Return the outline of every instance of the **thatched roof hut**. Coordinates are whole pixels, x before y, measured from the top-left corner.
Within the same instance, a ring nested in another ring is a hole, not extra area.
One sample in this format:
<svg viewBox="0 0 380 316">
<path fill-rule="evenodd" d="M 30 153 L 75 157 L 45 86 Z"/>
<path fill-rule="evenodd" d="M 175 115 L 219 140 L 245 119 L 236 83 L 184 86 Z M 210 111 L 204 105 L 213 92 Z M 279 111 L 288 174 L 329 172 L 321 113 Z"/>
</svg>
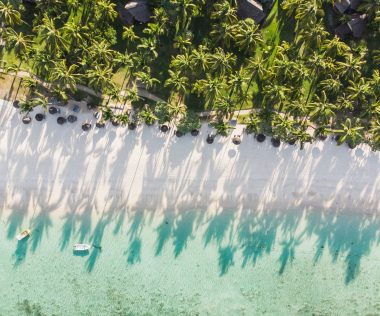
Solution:
<svg viewBox="0 0 380 316">
<path fill-rule="evenodd" d="M 335 0 L 334 6 L 342 15 L 350 6 L 350 0 L 337 0 L 336 2 Z"/>
<path fill-rule="evenodd" d="M 349 28 L 347 23 L 344 23 L 335 28 L 335 34 L 341 39 L 343 39 L 346 38 L 349 34 L 350 36 L 351 32 L 350 28 Z"/>
<path fill-rule="evenodd" d="M 367 28 L 367 17 L 366 13 L 361 15 L 357 14 L 356 15 L 352 15 L 352 19 L 349 22 L 339 25 L 335 30 L 336 35 L 340 38 L 343 39 L 349 35 L 351 35 L 356 38 L 362 38 Z"/>
<path fill-rule="evenodd" d="M 334 2 L 334 7 L 342 14 L 344 14 L 347 10 L 351 9 L 352 10 L 357 10 L 361 2 L 361 0 L 338 0 Z"/>
<path fill-rule="evenodd" d="M 149 7 L 148 2 L 145 0 L 132 0 L 125 5 L 125 9 L 129 12 L 128 13 L 132 15 L 135 20 L 141 22 L 141 23 L 145 23 L 149 22 L 151 15 L 151 11 Z"/>
<path fill-rule="evenodd" d="M 252 19 L 257 23 L 255 24 L 260 24 L 264 19 L 266 15 L 265 14 L 263 10 L 263 8 L 261 4 L 254 0 L 238 0 L 237 3 L 238 7 L 237 12 L 238 17 L 241 19 L 251 18 Z"/>
<path fill-rule="evenodd" d="M 352 33 L 355 38 L 361 38 L 364 34 L 366 30 L 367 26 L 367 21 L 366 23 L 367 16 L 366 14 L 362 14 L 355 17 L 350 21 L 347 24 L 350 29 Z"/>
</svg>

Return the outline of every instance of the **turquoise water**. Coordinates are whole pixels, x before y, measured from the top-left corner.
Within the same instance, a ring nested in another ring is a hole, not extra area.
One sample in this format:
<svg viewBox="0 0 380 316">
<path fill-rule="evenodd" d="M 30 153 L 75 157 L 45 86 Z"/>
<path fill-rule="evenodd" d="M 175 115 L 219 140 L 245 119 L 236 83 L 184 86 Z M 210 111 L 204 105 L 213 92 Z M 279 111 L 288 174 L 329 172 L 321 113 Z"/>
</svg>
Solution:
<svg viewBox="0 0 380 316">
<path fill-rule="evenodd" d="M 100 216 L 70 213 L 63 215 L 44 213 L 28 215 L 21 211 L 2 212 L 0 227 L 0 315 L 262 315 L 380 315 L 380 286 L 379 217 L 372 215 L 322 213 L 318 211 L 270 212 L 238 211 L 222 209 L 214 215 L 201 210 L 185 210 L 156 213 L 151 210 L 129 210 L 108 212 Z M 71 245 L 79 240 L 102 246 L 102 250 L 94 249 L 86 256 L 74 256 Z M 33 227 L 33 235 L 25 242 L 17 244 L 15 237 L 22 227 Z"/>
</svg>

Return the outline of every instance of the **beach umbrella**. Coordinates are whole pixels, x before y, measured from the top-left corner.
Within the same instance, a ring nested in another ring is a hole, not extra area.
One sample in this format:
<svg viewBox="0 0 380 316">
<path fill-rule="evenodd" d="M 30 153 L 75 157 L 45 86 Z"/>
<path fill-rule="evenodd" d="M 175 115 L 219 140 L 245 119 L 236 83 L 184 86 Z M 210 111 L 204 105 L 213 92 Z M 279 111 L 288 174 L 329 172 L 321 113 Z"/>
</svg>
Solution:
<svg viewBox="0 0 380 316">
<path fill-rule="evenodd" d="M 292 138 L 290 139 L 286 142 L 290 145 L 295 145 L 296 141 L 296 139 Z"/>
<path fill-rule="evenodd" d="M 67 119 L 69 121 L 67 122 L 73 123 L 77 121 L 77 117 L 74 115 L 69 115 Z"/>
<path fill-rule="evenodd" d="M 177 137 L 181 137 L 185 134 L 180 131 L 178 129 L 175 133 L 175 134 Z"/>
<path fill-rule="evenodd" d="M 25 124 L 27 124 L 31 123 L 32 119 L 30 116 L 26 115 L 22 118 L 22 122 Z"/>
<path fill-rule="evenodd" d="M 194 136 L 194 137 L 199 135 L 199 130 L 195 129 L 191 130 L 191 135 Z"/>
<path fill-rule="evenodd" d="M 45 115 L 43 113 L 39 113 L 35 115 L 35 119 L 38 121 L 43 121 L 41 120 L 45 119 Z"/>
<path fill-rule="evenodd" d="M 206 141 L 208 144 L 212 144 L 214 141 L 215 136 L 211 134 L 208 134 L 207 139 L 206 137 Z"/>
<path fill-rule="evenodd" d="M 239 145 L 241 142 L 241 137 L 238 135 L 234 135 L 233 140 L 232 138 L 232 142 L 236 145 Z"/>
<path fill-rule="evenodd" d="M 279 139 L 275 138 L 271 138 L 271 142 L 274 147 L 277 148 L 279 147 L 281 143 Z"/>
<path fill-rule="evenodd" d="M 49 108 L 49 112 L 50 114 L 54 114 L 59 113 L 59 111 L 56 107 L 52 106 L 50 107 Z"/>
<path fill-rule="evenodd" d="M 103 122 L 97 122 L 96 125 L 96 127 L 100 128 L 104 128 L 105 127 L 105 123 Z"/>
<path fill-rule="evenodd" d="M 19 105 L 20 101 L 19 100 L 15 100 L 14 102 L 13 100 L 13 107 L 18 108 L 19 108 Z"/>
<path fill-rule="evenodd" d="M 160 128 L 161 132 L 165 133 L 169 131 L 169 127 L 165 124 L 163 126 L 162 124 Z"/>
<path fill-rule="evenodd" d="M 256 136 L 256 140 L 261 143 L 262 142 L 264 142 L 266 138 L 267 137 L 263 134 L 259 134 Z"/>
<path fill-rule="evenodd" d="M 132 122 L 128 123 L 128 129 L 131 130 L 135 130 L 137 126 L 136 123 Z"/>
<path fill-rule="evenodd" d="M 60 125 L 64 125 L 62 124 L 66 123 L 67 119 L 64 117 L 61 116 L 57 118 L 57 123 Z"/>
<path fill-rule="evenodd" d="M 91 124 L 89 123 L 83 123 L 82 126 L 82 130 L 85 131 L 89 131 L 91 128 Z"/>
</svg>

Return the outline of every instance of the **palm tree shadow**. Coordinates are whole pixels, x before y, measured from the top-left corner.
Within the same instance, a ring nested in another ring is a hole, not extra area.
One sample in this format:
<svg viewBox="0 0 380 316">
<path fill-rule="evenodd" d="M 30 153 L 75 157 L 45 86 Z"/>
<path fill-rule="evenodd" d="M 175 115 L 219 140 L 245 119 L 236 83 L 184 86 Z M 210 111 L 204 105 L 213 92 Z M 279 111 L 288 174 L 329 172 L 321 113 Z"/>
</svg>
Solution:
<svg viewBox="0 0 380 316">
<path fill-rule="evenodd" d="M 142 242 L 140 238 L 139 237 L 135 237 L 130 244 L 128 250 L 123 254 L 127 255 L 127 264 L 129 265 L 133 265 L 139 262 L 141 262 L 141 252 Z"/>
<path fill-rule="evenodd" d="M 94 268 L 95 264 L 98 259 L 100 255 L 101 250 L 97 248 L 93 248 L 89 257 L 86 262 L 86 268 L 88 272 L 92 272 Z M 80 256 L 84 256 L 82 253 Z M 85 255 L 87 255 L 86 253 Z"/>
<path fill-rule="evenodd" d="M 60 250 L 62 251 L 67 248 L 69 242 L 74 232 L 75 228 L 75 214 L 74 212 L 70 212 L 65 215 L 65 221 L 62 227 L 62 234 L 60 242 Z"/>
<path fill-rule="evenodd" d="M 32 230 L 31 241 L 31 251 L 34 253 L 37 249 L 37 248 L 40 244 L 41 243 L 44 232 L 48 233 L 48 228 L 52 226 L 52 222 L 51 220 L 48 212 L 42 211 L 36 216 L 32 222 L 33 232 Z"/>
<path fill-rule="evenodd" d="M 7 237 L 8 239 L 12 239 L 14 238 L 16 234 L 16 230 L 20 230 L 24 215 L 24 212 L 20 210 L 17 211 L 13 210 L 10 214 L 9 218 L 8 219 L 8 224 Z"/>
<path fill-rule="evenodd" d="M 172 234 L 173 225 L 175 217 L 174 213 L 172 212 L 168 212 L 164 218 L 161 224 L 156 229 L 158 236 L 157 235 L 156 246 L 155 254 L 156 256 L 160 255 L 165 245 L 170 238 Z"/>
<path fill-rule="evenodd" d="M 101 244 L 103 237 L 105 228 L 109 221 L 110 220 L 106 219 L 101 218 L 98 222 L 90 239 L 93 245 L 94 246 L 89 258 L 86 262 L 86 267 L 88 272 L 92 272 L 101 252 Z"/>
<path fill-rule="evenodd" d="M 192 236 L 194 223 L 197 215 L 195 211 L 184 211 L 179 215 L 174 224 L 173 234 L 173 238 L 174 252 L 175 257 L 178 257 L 179 255 L 187 245 L 188 239 L 194 237 Z"/>
<path fill-rule="evenodd" d="M 245 267 L 250 261 L 254 266 L 258 259 L 266 253 L 269 254 L 273 248 L 276 238 L 278 228 L 277 223 L 278 219 L 272 214 L 266 214 L 262 215 L 254 221 L 251 214 L 247 212 L 246 216 L 242 217 L 238 229 L 238 237 L 240 246 L 242 250 L 243 259 L 241 267 Z"/>
<path fill-rule="evenodd" d="M 29 236 L 25 238 L 17 243 L 17 246 L 15 251 L 13 255 L 12 256 L 14 260 L 14 262 L 13 266 L 16 268 L 23 263 L 25 259 L 27 254 L 28 244 L 27 242 L 29 238 Z"/>
<path fill-rule="evenodd" d="M 281 246 L 282 244 L 282 251 L 279 259 L 280 263 L 280 265 L 279 274 L 282 275 L 283 274 L 288 263 L 292 263 L 295 258 L 295 249 L 297 246 L 301 244 L 301 237 L 297 238 L 293 236 L 288 239 L 290 240 L 285 240 L 280 243 Z"/>
<path fill-rule="evenodd" d="M 211 219 L 207 228 L 204 234 L 204 238 L 205 242 L 204 246 L 206 247 L 213 239 L 219 245 L 223 239 L 225 235 L 226 232 L 230 226 L 233 221 L 234 216 L 234 212 L 232 211 L 224 210 L 218 214 Z"/>
<path fill-rule="evenodd" d="M 236 250 L 236 248 L 230 245 L 225 247 L 219 248 L 219 261 L 218 259 L 220 274 L 219 272 L 219 276 L 221 276 L 225 275 L 228 271 L 230 267 L 234 265 L 234 254 Z"/>
</svg>

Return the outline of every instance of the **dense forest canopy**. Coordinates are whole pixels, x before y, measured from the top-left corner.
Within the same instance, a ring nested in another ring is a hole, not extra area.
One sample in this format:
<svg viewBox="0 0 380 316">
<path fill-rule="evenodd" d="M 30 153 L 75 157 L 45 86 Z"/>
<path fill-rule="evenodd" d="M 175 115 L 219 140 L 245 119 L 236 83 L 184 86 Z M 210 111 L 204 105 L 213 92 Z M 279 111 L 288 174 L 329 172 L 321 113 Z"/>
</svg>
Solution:
<svg viewBox="0 0 380 316">
<path fill-rule="evenodd" d="M 252 109 L 251 114 L 240 118 L 247 123 L 247 132 L 267 134 L 284 141 L 304 143 L 332 132 L 340 136 L 339 143 L 346 142 L 352 147 L 363 141 L 368 142 L 375 150 L 380 147 L 380 0 L 363 0 L 355 11 L 342 14 L 335 9 L 331 0 L 290 0 L 266 1 L 262 6 L 267 18 L 259 25 L 252 19 L 239 19 L 236 1 L 176 0 L 150 1 L 151 20 L 147 23 L 127 25 L 119 18 L 127 1 L 95 0 L 76 0 L 14 1 L 0 0 L 1 38 L 4 45 L 1 49 L 2 63 L 1 68 L 5 71 L 25 70 L 36 76 L 24 81 L 30 88 L 29 102 L 25 102 L 27 109 L 45 101 L 39 87 L 40 79 L 49 83 L 49 92 L 64 100 L 78 93 L 78 84 L 85 85 L 110 98 L 130 103 L 140 110 L 138 115 L 131 118 L 127 112 L 116 113 L 103 102 L 103 119 L 116 119 L 123 123 L 133 120 L 151 123 L 158 119 L 160 123 L 174 120 L 186 132 L 199 125 L 192 112 L 206 109 L 215 111 L 214 125 L 219 134 L 228 132 L 228 120 L 241 109 Z M 361 40 L 349 36 L 343 40 L 335 36 L 334 28 L 360 14 L 365 14 L 367 29 Z M 143 106 L 138 91 L 143 87 L 166 101 Z"/>
</svg>

